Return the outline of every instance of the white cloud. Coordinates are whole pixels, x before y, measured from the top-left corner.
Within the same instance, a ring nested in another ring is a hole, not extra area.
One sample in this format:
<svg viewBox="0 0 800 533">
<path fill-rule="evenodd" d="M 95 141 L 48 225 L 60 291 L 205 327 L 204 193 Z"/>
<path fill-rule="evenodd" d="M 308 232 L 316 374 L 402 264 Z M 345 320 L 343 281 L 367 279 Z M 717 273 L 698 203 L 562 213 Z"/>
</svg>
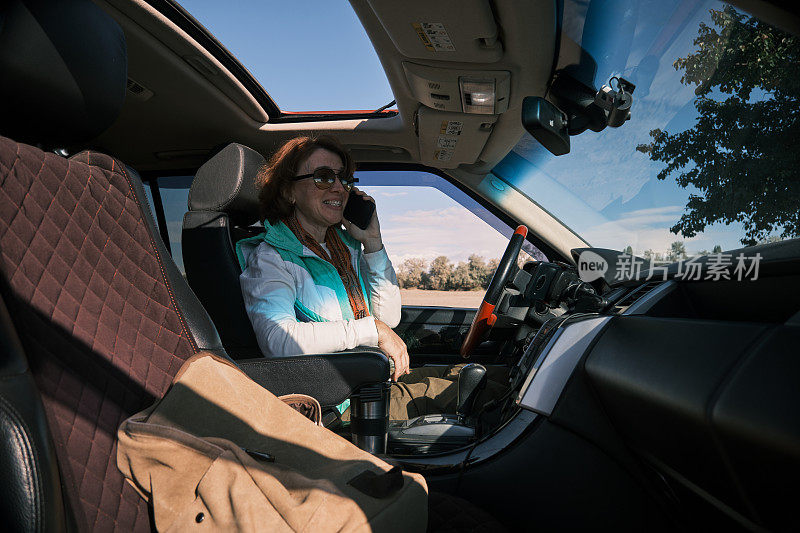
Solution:
<svg viewBox="0 0 800 533">
<path fill-rule="evenodd" d="M 615 222 L 623 226 L 632 228 L 653 226 L 657 225 L 662 226 L 666 224 L 672 225 L 680 216 L 683 211 L 683 206 L 676 205 L 674 206 L 667 206 L 650 208 L 637 210 L 625 213 L 618 219 Z"/>
<path fill-rule="evenodd" d="M 411 210 L 399 215 L 389 216 L 382 226 L 383 239 L 392 262 L 397 266 L 405 259 L 415 257 L 423 258 L 429 261 L 438 256 L 445 255 L 455 262 L 466 260 L 468 256 L 474 253 L 488 259 L 500 256 L 508 243 L 508 239 L 465 208 L 459 206 L 436 210 Z"/>
<path fill-rule="evenodd" d="M 376 196 L 384 197 L 388 198 L 405 196 L 409 193 L 407 192 L 392 192 L 380 191 L 373 194 Z"/>
<path fill-rule="evenodd" d="M 680 217 L 683 210 L 683 206 L 666 206 L 637 210 L 625 213 L 618 219 L 595 226 L 584 232 L 583 236 L 596 247 L 617 249 L 630 245 L 636 255 L 650 249 L 659 252 L 668 250 L 672 242 L 683 241 L 690 255 L 704 249 L 711 250 L 715 244 L 721 244 L 724 249 L 734 248 L 737 243 L 731 239 L 733 234 L 731 226 L 723 224 L 714 224 L 698 235 L 687 239 L 668 230 Z"/>
</svg>

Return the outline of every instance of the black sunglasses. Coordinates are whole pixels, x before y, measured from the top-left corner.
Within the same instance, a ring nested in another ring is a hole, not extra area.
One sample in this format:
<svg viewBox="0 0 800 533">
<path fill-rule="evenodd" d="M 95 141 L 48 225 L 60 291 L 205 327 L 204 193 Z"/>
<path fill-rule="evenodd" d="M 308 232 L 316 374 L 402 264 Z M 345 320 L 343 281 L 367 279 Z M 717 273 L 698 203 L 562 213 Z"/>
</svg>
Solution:
<svg viewBox="0 0 800 533">
<path fill-rule="evenodd" d="M 349 191 L 358 180 L 351 175 L 346 175 L 343 170 L 339 172 L 327 167 L 316 168 L 313 173 L 294 176 L 291 181 L 297 181 L 309 178 L 313 178 L 316 187 L 320 189 L 327 189 L 333 186 L 337 177 L 344 189 Z"/>
</svg>

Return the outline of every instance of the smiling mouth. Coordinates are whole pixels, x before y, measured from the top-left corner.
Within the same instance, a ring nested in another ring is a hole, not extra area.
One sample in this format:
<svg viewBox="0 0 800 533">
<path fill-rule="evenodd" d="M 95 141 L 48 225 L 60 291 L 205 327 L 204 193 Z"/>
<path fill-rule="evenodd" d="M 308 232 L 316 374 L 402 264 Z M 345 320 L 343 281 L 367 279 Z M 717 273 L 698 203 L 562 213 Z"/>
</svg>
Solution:
<svg viewBox="0 0 800 533">
<path fill-rule="evenodd" d="M 329 205 L 335 207 L 341 207 L 342 205 L 342 201 L 340 200 L 325 200 L 324 202 L 323 200 L 323 204 Z"/>
</svg>

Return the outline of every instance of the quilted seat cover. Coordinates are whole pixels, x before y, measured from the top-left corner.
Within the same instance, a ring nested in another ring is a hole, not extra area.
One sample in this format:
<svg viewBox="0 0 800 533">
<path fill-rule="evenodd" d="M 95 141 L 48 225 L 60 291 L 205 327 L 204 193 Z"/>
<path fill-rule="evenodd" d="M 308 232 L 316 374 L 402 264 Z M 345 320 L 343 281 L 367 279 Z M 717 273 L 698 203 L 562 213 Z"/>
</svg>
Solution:
<svg viewBox="0 0 800 533">
<path fill-rule="evenodd" d="M 116 467 L 115 431 L 121 422 L 165 393 L 176 371 L 197 349 L 165 275 L 163 261 L 172 259 L 160 257 L 146 222 L 141 199 L 136 196 L 130 177 L 118 160 L 89 151 L 68 159 L 0 137 L 0 288 L 11 312 L 44 404 L 57 453 L 63 482 L 80 530 L 150 530 L 147 506 L 124 481 Z"/>
</svg>

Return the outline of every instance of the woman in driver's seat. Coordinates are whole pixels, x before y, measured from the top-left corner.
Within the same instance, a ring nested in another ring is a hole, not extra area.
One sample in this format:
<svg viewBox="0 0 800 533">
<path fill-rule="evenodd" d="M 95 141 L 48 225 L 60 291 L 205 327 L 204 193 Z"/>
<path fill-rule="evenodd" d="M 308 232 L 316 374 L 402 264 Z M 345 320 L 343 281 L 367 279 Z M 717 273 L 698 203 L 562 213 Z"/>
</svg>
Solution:
<svg viewBox="0 0 800 533">
<path fill-rule="evenodd" d="M 431 413 L 455 412 L 457 369 L 444 367 L 426 368 L 410 372 L 406 344 L 391 330 L 400 322 L 401 300 L 396 275 L 383 244 L 376 212 L 364 231 L 342 217 L 351 189 L 371 202 L 375 201 L 354 186 L 354 162 L 345 148 L 333 137 L 296 137 L 281 147 L 259 172 L 257 179 L 265 234 L 237 242 L 237 254 L 243 271 L 240 278 L 246 309 L 262 351 L 267 357 L 336 352 L 363 346 L 376 346 L 388 356 L 393 364 L 390 419 L 401 420 Z"/>
</svg>

